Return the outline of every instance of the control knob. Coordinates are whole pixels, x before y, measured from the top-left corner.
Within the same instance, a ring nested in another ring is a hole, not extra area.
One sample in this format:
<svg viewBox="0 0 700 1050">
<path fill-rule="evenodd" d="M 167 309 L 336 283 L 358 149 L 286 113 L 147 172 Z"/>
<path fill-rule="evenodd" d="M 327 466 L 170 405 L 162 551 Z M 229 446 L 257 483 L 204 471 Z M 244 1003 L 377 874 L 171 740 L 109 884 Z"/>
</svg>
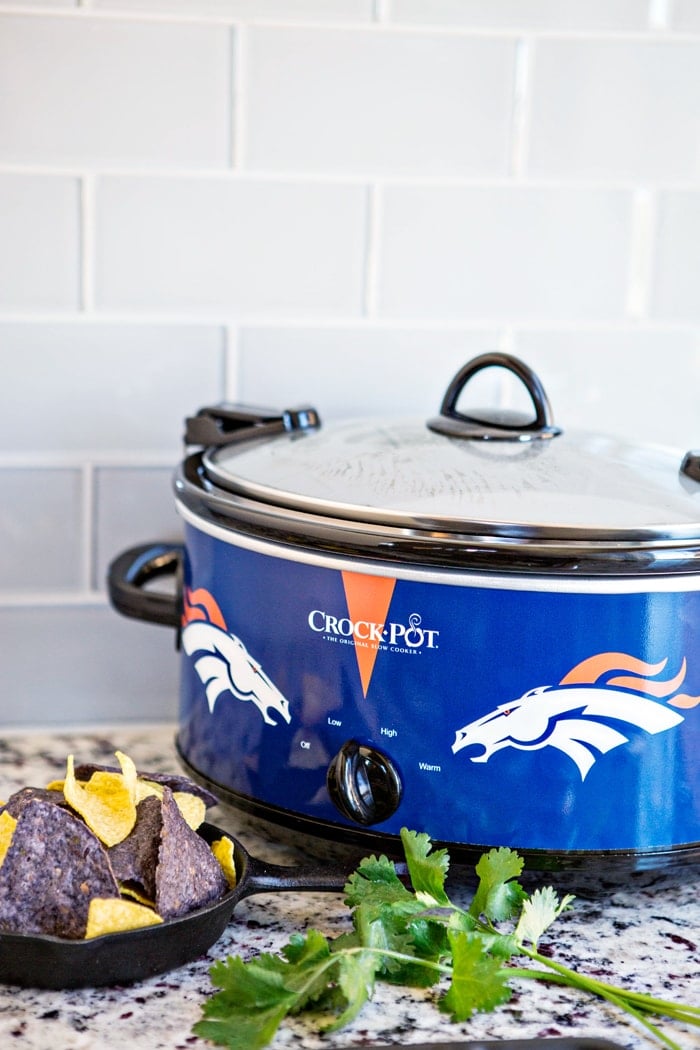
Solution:
<svg viewBox="0 0 700 1050">
<path fill-rule="evenodd" d="M 387 819 L 398 809 L 402 794 L 402 784 L 398 773 L 390 758 L 377 748 L 351 739 L 344 743 L 332 761 L 327 772 L 327 788 L 333 803 L 344 816 L 362 825 L 374 825 Z"/>
</svg>

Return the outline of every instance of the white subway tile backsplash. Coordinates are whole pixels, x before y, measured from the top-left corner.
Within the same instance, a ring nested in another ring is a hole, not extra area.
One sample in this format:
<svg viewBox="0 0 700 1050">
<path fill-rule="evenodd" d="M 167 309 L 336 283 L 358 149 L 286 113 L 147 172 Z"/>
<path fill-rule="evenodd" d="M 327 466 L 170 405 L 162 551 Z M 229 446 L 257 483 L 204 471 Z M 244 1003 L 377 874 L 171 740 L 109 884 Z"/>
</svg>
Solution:
<svg viewBox="0 0 700 1050">
<path fill-rule="evenodd" d="M 591 430 L 635 441 L 673 446 L 682 450 L 700 446 L 700 419 L 698 415 L 696 390 L 700 387 L 700 338 L 694 330 L 636 329 L 620 330 L 533 330 L 515 332 L 514 352 L 538 373 L 550 400 L 555 421 L 566 430 Z"/>
<path fill-rule="evenodd" d="M 91 7 L 115 11 L 156 11 L 166 13 L 182 13 L 189 12 L 199 15 L 210 15 L 227 16 L 244 19 L 280 19 L 285 22 L 310 20 L 337 21 L 367 20 L 373 18 L 374 0 L 92 0 Z"/>
<path fill-rule="evenodd" d="M 231 121 L 229 99 L 231 42 L 226 26 L 118 21 L 114 19 L 41 17 L 0 15 L 0 67 L 3 76 L 0 97 L 0 161 L 64 164 L 155 165 L 223 167 L 229 162 Z"/>
<path fill-rule="evenodd" d="M 59 324 L 23 323 L 0 323 L 0 355 L 3 365 L 3 381 L 0 385 L 0 453 L 46 453 L 98 455 L 106 452 L 166 454 L 179 454 L 183 419 L 202 403 L 223 397 L 223 332 L 215 327 L 84 323 Z"/>
<path fill-rule="evenodd" d="M 366 190 L 359 185 L 212 179 L 117 178 L 102 179 L 97 189 L 96 266 L 96 300 L 100 308 L 233 315 L 262 311 L 271 314 L 359 314 L 362 302 L 365 237 Z"/>
<path fill-rule="evenodd" d="M 245 328 L 239 336 L 238 394 L 241 399 L 254 404 L 269 404 L 283 408 L 310 402 L 318 411 L 322 420 L 364 416 L 417 415 L 427 418 L 438 413 L 446 389 L 453 376 L 472 356 L 498 347 L 500 334 L 497 329 L 452 330 L 360 328 L 338 329 Z"/>
<path fill-rule="evenodd" d="M 419 0 L 388 0 L 390 16 L 393 20 L 415 23 L 440 24 L 491 29 L 495 28 L 599 31 L 620 30 L 640 30 L 648 27 L 649 0 L 533 0 Z"/>
<path fill-rule="evenodd" d="M 96 555 L 95 578 L 92 582 L 95 589 L 104 589 L 109 563 L 119 554 L 131 547 L 153 541 L 178 541 L 182 532 L 181 522 L 175 510 L 175 499 L 172 486 L 173 469 L 111 467 L 103 467 L 96 472 L 95 486 L 96 512 Z M 201 406 L 193 404 L 191 409 L 192 413 Z"/>
<path fill-rule="evenodd" d="M 697 321 L 700 317 L 700 187 L 698 191 L 660 193 L 658 205 L 654 284 L 652 294 L 652 315 L 659 318 L 672 319 L 689 319 Z"/>
<path fill-rule="evenodd" d="M 378 295 L 379 315 L 408 318 L 469 318 L 474 324 L 486 319 L 507 320 L 540 318 L 589 320 L 620 318 L 624 314 L 631 208 L 630 195 L 610 189 L 513 187 L 422 187 L 390 185 L 384 195 Z"/>
<path fill-rule="evenodd" d="M 512 98 L 515 45 L 514 40 L 384 31 L 254 27 L 248 32 L 244 162 L 250 168 L 328 172 L 440 174 L 506 174 Z"/>
<path fill-rule="evenodd" d="M 125 619 L 109 608 L 57 606 L 48 608 L 14 607 L 0 608 L 0 636 L 3 640 L 3 652 L 12 656 L 2 660 L 4 703 L 2 717 L 3 726 L 35 726 L 45 729 L 51 726 L 101 723 L 175 721 L 178 709 L 178 662 L 172 630 Z"/>
<path fill-rule="evenodd" d="M 79 299 L 80 240 L 79 235 L 79 189 L 77 180 L 65 177 L 0 173 L 0 309 L 61 310 L 76 309 Z"/>
<path fill-rule="evenodd" d="M 79 470 L 0 469 L 0 485 L 2 489 L 2 502 L 0 508 L 0 592 L 45 591 L 79 589 L 81 585 L 81 554 L 83 541 L 81 505 L 82 495 L 81 475 Z"/>
<path fill-rule="evenodd" d="M 700 62 L 700 41 L 575 39 L 569 40 L 544 39 L 537 41 L 532 78 L 531 133 L 526 170 L 533 176 L 576 178 L 697 179 L 700 174 L 700 79 L 697 72 Z"/>
</svg>

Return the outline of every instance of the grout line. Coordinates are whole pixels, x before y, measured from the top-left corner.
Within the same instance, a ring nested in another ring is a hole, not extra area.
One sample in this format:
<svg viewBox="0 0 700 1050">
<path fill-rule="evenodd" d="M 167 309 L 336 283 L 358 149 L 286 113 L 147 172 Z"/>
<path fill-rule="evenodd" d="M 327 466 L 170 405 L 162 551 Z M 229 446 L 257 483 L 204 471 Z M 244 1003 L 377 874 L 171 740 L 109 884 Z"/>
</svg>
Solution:
<svg viewBox="0 0 700 1050">
<path fill-rule="evenodd" d="M 244 107 L 243 100 L 245 80 L 244 69 L 244 38 L 245 30 L 240 27 L 233 27 L 231 33 L 231 43 L 229 55 L 230 67 L 229 98 L 230 111 L 229 128 L 229 163 L 232 170 L 240 169 L 244 161 Z"/>
<path fill-rule="evenodd" d="M 503 353 L 513 354 L 516 340 L 514 326 L 510 324 L 506 324 L 503 329 L 500 336 L 497 349 Z"/>
<path fill-rule="evenodd" d="M 649 0 L 649 10 L 648 15 L 649 29 L 653 31 L 665 31 L 670 28 L 671 14 L 671 6 L 673 0 Z"/>
<path fill-rule="evenodd" d="M 96 557 L 96 537 L 97 533 L 96 524 L 96 483 L 95 470 L 91 462 L 86 462 L 82 470 L 82 505 L 81 509 L 82 525 L 82 561 L 81 574 L 84 590 L 89 591 L 95 589 Z"/>
<path fill-rule="evenodd" d="M 224 330 L 225 336 L 223 378 L 223 398 L 227 401 L 240 401 L 239 340 L 239 330 L 237 326 L 227 325 Z"/>
<path fill-rule="evenodd" d="M 650 188 L 640 188 L 634 195 L 632 210 L 632 226 L 625 310 L 628 317 L 634 320 L 642 320 L 648 318 L 650 303 L 653 260 L 657 213 L 657 205 L 656 194 Z"/>
<path fill-rule="evenodd" d="M 95 229 L 95 176 L 91 174 L 84 174 L 81 180 L 80 201 L 80 301 L 81 311 L 85 313 L 92 313 L 94 309 Z"/>
<path fill-rule="evenodd" d="M 381 203 L 381 189 L 376 183 L 367 187 L 367 207 L 365 229 L 365 255 L 363 299 L 363 316 L 368 319 L 375 318 L 378 310 L 380 261 Z"/>
<path fill-rule="evenodd" d="M 340 315 L 282 315 L 236 314 L 235 320 L 226 314 L 206 315 L 192 315 L 179 313 L 134 315 L 105 312 L 89 316 L 79 313 L 51 314 L 52 313 L 0 312 L 0 330 L 4 324 L 56 325 L 112 325 L 144 327 L 181 325 L 217 329 L 231 325 L 269 330 L 332 330 L 351 331 L 367 329 L 389 331 L 416 329 L 432 332 L 450 331 L 473 332 L 484 330 L 501 330 L 506 323 L 511 323 L 517 329 L 527 331 L 582 331 L 615 332 L 635 330 L 639 327 L 623 312 L 619 317 L 588 317 L 554 318 L 550 316 L 522 317 L 512 315 L 494 316 L 437 317 L 426 315 L 403 314 L 390 316 Z M 690 317 L 673 318 L 648 318 L 646 329 L 667 333 L 697 331 L 697 321 Z M 154 456 L 157 465 L 163 451 L 147 451 L 137 459 L 139 463 L 151 463 Z M 105 454 L 105 462 L 112 462 L 111 451 Z"/>
<path fill-rule="evenodd" d="M 107 595 L 94 590 L 76 590 L 63 592 L 38 592 L 30 591 L 24 592 L 0 591 L 0 608 L 6 608 L 27 607 L 31 609 L 57 607 L 94 606 L 104 607 L 108 605 Z"/>
<path fill-rule="evenodd" d="M 514 179 L 521 181 L 525 174 L 529 139 L 531 108 L 531 86 L 535 44 L 530 38 L 521 38 L 515 44 L 514 68 L 509 173 Z"/>
<path fill-rule="evenodd" d="M 128 450 L 115 450 L 109 453 L 93 453 L 88 450 L 78 450 L 73 453 L 44 451 L 12 453 L 0 453 L 0 469 L 47 470 L 67 470 L 82 469 L 88 461 L 93 469 L 101 468 L 154 469 L 163 469 L 172 468 L 181 454 L 175 445 L 171 454 L 162 453 L 135 452 Z"/>
<path fill-rule="evenodd" d="M 336 171 L 243 169 L 229 167 L 213 168 L 104 166 L 79 167 L 68 165 L 4 162 L 0 160 L 0 175 L 35 175 L 86 179 L 109 178 L 216 181 L 290 184 L 364 186 L 372 179 L 390 187 L 407 187 L 421 189 L 489 189 L 512 188 L 512 175 L 496 173 L 489 177 L 482 174 L 447 175 L 405 174 L 398 172 L 371 170 L 340 173 Z M 585 176 L 568 177 L 536 175 L 521 179 L 523 188 L 535 190 L 555 189 L 577 191 L 632 192 L 639 188 L 640 180 L 615 176 L 593 178 Z M 655 188 L 676 192 L 700 192 L 697 179 L 683 178 L 674 180 L 665 179 L 654 183 Z"/>
<path fill-rule="evenodd" d="M 167 730 L 174 735 L 178 725 L 174 718 L 163 718 L 161 721 L 130 719 L 123 715 L 117 720 L 106 718 L 86 721 L 89 716 L 86 711 L 84 718 L 79 721 L 49 721 L 45 715 L 40 723 L 16 722 L 1 725 L 3 739 L 8 738 L 25 737 L 30 739 L 44 737 L 51 738 L 53 748 L 58 740 L 67 739 L 68 748 L 74 746 L 70 739 L 77 736 L 110 733 L 117 740 L 128 734 L 139 737 Z"/>
<path fill-rule="evenodd" d="M 38 3 L 30 8 L 20 3 L 0 1 L 0 15 L 6 14 L 40 18 L 83 19 L 87 17 L 104 21 L 220 25 L 224 26 L 259 25 L 270 29 L 333 30 L 418 35 L 422 34 L 459 36 L 477 39 L 488 37 L 511 38 L 531 32 L 542 38 L 593 40 L 609 39 L 647 41 L 658 36 L 686 41 L 700 39 L 700 31 L 686 31 L 667 36 L 667 0 L 650 0 L 648 27 L 641 29 L 613 28 L 570 29 L 565 27 L 535 28 L 515 21 L 509 26 L 483 26 L 444 22 L 404 22 L 391 20 L 387 0 L 375 0 L 372 13 L 368 18 L 346 19 L 325 19 L 321 18 L 295 19 L 278 15 L 246 16 L 227 15 L 214 12 L 180 11 L 140 11 L 135 8 L 107 9 L 93 7 L 91 0 L 76 7 L 59 8 Z"/>
</svg>

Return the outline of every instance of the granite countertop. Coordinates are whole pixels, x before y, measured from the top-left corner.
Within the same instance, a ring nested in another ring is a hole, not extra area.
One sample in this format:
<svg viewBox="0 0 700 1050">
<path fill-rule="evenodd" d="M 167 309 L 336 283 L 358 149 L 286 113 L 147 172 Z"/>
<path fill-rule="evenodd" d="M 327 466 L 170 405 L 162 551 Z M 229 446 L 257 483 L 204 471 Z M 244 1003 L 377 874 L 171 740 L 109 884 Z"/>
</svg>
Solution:
<svg viewBox="0 0 700 1050">
<path fill-rule="evenodd" d="M 260 951 L 277 951 L 294 931 L 313 926 L 332 936 L 349 927 L 341 894 L 295 893 L 255 895 L 240 902 L 227 929 L 206 955 L 179 969 L 132 986 L 59 992 L 5 987 L 0 990 L 0 1045 L 21 1050 L 89 1050 L 129 1047 L 133 1050 L 185 1050 L 212 1045 L 192 1035 L 191 1027 L 199 1018 L 203 1001 L 212 993 L 208 970 L 213 962 L 235 953 L 245 957 Z M 575 908 L 558 919 L 555 955 L 561 962 L 631 988 L 688 1003 L 700 1001 L 700 865 L 689 865 L 676 872 L 640 872 L 618 882 L 569 874 L 556 889 L 578 893 Z M 435 1007 L 433 991 L 404 991 L 381 985 L 355 1021 L 341 1032 L 321 1036 L 307 1019 L 297 1018 L 282 1026 L 271 1047 L 310 1050 L 470 1040 L 570 1036 L 606 1038 L 632 1050 L 659 1046 L 645 1031 L 602 1002 L 553 985 L 519 981 L 510 1002 L 493 1013 L 477 1015 L 465 1024 L 453 1024 Z M 0 739 L 0 798 L 29 783 L 41 786 L 64 771 L 66 755 L 73 752 L 77 761 L 112 762 L 115 748 L 128 753 L 143 771 L 178 771 L 173 726 L 131 726 L 68 733 L 5 733 Z M 308 847 L 297 848 L 246 816 L 217 806 L 207 818 L 239 837 L 250 853 L 268 862 L 298 864 L 308 860 Z M 660 1026 L 683 1048 L 700 1048 L 700 1030 L 660 1022 Z M 451 873 L 449 889 L 456 902 L 471 896 L 467 868 Z"/>
</svg>

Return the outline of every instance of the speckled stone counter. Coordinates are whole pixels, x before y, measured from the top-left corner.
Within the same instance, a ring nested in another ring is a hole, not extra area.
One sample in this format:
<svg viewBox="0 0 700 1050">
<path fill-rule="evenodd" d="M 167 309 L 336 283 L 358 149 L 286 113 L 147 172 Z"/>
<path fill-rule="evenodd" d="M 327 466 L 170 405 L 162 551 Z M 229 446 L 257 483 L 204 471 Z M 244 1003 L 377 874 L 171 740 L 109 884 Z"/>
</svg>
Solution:
<svg viewBox="0 0 700 1050">
<path fill-rule="evenodd" d="M 60 992 L 0 987 L 0 1046 L 28 1050 L 68 1050 L 128 1047 L 133 1050 L 184 1050 L 209 1046 L 190 1031 L 212 989 L 208 974 L 212 962 L 234 953 L 247 957 L 259 951 L 278 951 L 292 932 L 313 926 L 332 936 L 348 927 L 348 914 L 339 894 L 299 893 L 265 894 L 242 900 L 222 938 L 204 956 L 179 969 L 133 986 Z M 557 921 L 555 955 L 561 962 L 609 981 L 685 1003 L 700 1003 L 700 867 L 694 865 L 669 873 L 637 873 L 618 883 L 570 874 L 556 885 L 559 892 L 577 892 L 575 908 Z M 309 1050 L 469 1040 L 569 1036 L 603 1037 L 630 1049 L 658 1046 L 643 1029 L 623 1019 L 612 1007 L 569 990 L 532 981 L 519 981 L 509 1003 L 490 1014 L 478 1015 L 466 1024 L 454 1025 L 434 1006 L 434 992 L 405 992 L 382 985 L 352 1025 L 340 1032 L 321 1036 L 309 1021 L 298 1018 L 283 1025 L 272 1046 Z M 64 771 L 66 754 L 73 753 L 78 761 L 112 762 L 115 748 L 128 753 L 142 770 L 178 771 L 173 726 L 129 727 L 60 734 L 0 734 L 0 798 L 26 784 L 41 785 Z M 237 836 L 255 857 L 281 864 L 299 864 L 308 859 L 307 851 L 276 840 L 272 832 L 242 815 L 218 806 L 208 818 Z M 659 1023 L 682 1048 L 700 1048 L 700 1031 Z M 458 903 L 472 894 L 467 869 L 452 870 L 449 891 Z M 544 875 L 538 882 L 553 881 Z"/>
</svg>

